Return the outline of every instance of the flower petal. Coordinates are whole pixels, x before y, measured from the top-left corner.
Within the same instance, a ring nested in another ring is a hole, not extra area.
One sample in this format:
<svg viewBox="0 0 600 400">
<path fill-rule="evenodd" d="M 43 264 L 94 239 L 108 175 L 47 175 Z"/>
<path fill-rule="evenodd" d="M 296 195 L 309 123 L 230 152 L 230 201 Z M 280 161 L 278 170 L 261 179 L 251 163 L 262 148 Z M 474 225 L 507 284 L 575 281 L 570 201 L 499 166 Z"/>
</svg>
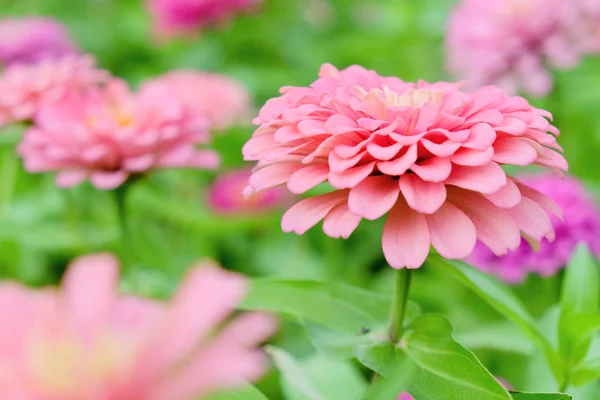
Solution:
<svg viewBox="0 0 600 400">
<path fill-rule="evenodd" d="M 476 241 L 476 229 L 469 217 L 452 203 L 446 202 L 436 213 L 425 216 L 431 236 L 431 242 L 435 249 L 444 257 L 450 259 L 459 259 L 467 257 L 473 251 Z"/>
<path fill-rule="evenodd" d="M 260 191 L 286 183 L 291 176 L 304 166 L 300 163 L 296 162 L 281 162 L 268 165 L 261 169 L 253 172 L 249 180 L 250 185 L 255 191 Z"/>
<path fill-rule="evenodd" d="M 423 264 L 429 253 L 430 247 L 430 235 L 425 216 L 411 209 L 401 197 L 389 213 L 385 223 L 382 238 L 382 246 L 385 257 L 390 266 L 396 269 L 406 268 L 413 269 L 419 268 Z"/>
<path fill-rule="evenodd" d="M 525 141 L 518 138 L 507 137 L 499 140 L 494 145 L 494 155 L 493 159 L 496 163 L 518 165 L 524 166 L 532 164 L 538 156 L 536 150 Z"/>
<path fill-rule="evenodd" d="M 507 178 L 507 182 L 505 186 L 504 186 L 496 192 L 490 194 L 486 194 L 485 197 L 495 205 L 500 208 L 505 208 L 503 209 L 511 208 L 517 205 L 521 200 L 521 193 L 519 189 L 512 179 Z"/>
<path fill-rule="evenodd" d="M 468 166 L 454 166 L 450 175 L 445 184 L 454 185 L 462 188 L 489 194 L 496 192 L 506 185 L 507 179 L 506 174 L 499 165 L 494 162 L 481 166 L 470 167 Z"/>
<path fill-rule="evenodd" d="M 293 206 L 282 216 L 281 227 L 284 232 L 294 232 L 297 234 L 302 234 L 322 220 L 335 206 L 347 201 L 349 190 L 340 190 L 329 193 L 305 199 L 297 203 Z"/>
<path fill-rule="evenodd" d="M 406 174 L 401 177 L 399 185 L 403 195 L 406 201 L 411 208 L 421 213 L 430 214 L 436 212 L 442 205 L 446 199 L 446 189 L 443 183 L 426 182 L 414 174 Z"/>
<path fill-rule="evenodd" d="M 419 164 L 412 165 L 410 169 L 412 171 L 425 181 L 434 182 L 442 182 L 448 178 L 452 170 L 452 166 L 449 159 L 445 158 L 433 157 Z"/>
<path fill-rule="evenodd" d="M 323 182 L 327 179 L 329 172 L 329 168 L 328 164 L 314 164 L 316 165 L 311 165 L 298 170 L 290 176 L 287 182 L 287 187 L 293 194 L 301 194 Z"/>
<path fill-rule="evenodd" d="M 347 203 L 342 203 L 331 210 L 325 217 L 323 225 L 323 231 L 329 236 L 335 238 L 342 238 L 347 239 L 358 226 L 362 218 L 350 211 Z"/>
<path fill-rule="evenodd" d="M 110 190 L 114 189 L 122 184 L 126 181 L 129 176 L 128 172 L 122 171 L 117 171 L 113 172 L 92 172 L 90 178 L 91 183 L 95 186 L 100 189 L 106 190 Z"/>
<path fill-rule="evenodd" d="M 351 188 L 355 186 L 364 179 L 372 173 L 375 166 L 375 162 L 371 162 L 371 163 L 349 169 L 342 172 L 336 172 L 330 171 L 328 178 L 330 184 L 334 187 L 338 189 Z"/>
<path fill-rule="evenodd" d="M 515 207 L 506 210 L 513 219 L 523 233 L 532 239 L 538 242 L 543 238 L 549 235 L 551 236 L 554 231 L 550 219 L 542 207 L 536 202 L 526 197 L 522 196 L 521 202 Z"/>
<path fill-rule="evenodd" d="M 400 189 L 397 180 L 385 175 L 380 176 L 373 176 L 367 178 L 351 189 L 348 200 L 348 206 L 353 213 L 369 220 L 375 220 L 386 214 L 394 205 L 398 198 Z"/>
<path fill-rule="evenodd" d="M 417 160 L 417 145 L 412 145 L 407 148 L 406 153 L 399 157 L 394 160 L 390 161 L 381 162 L 377 163 L 377 167 L 382 173 L 393 176 L 399 176 L 406 172 Z"/>
</svg>

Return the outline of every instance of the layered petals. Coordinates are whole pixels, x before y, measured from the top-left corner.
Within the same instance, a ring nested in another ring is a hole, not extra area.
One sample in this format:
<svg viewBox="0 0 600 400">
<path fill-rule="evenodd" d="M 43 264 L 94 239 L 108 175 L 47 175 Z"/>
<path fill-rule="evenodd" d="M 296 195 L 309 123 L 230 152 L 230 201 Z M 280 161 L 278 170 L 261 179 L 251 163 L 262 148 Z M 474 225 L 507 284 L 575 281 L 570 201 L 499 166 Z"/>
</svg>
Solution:
<svg viewBox="0 0 600 400">
<path fill-rule="evenodd" d="M 183 104 L 174 101 L 166 105 L 162 102 L 163 97 L 132 93 L 123 82 L 113 79 L 105 83 L 103 87 L 89 87 L 85 90 L 66 93 L 64 97 L 43 106 L 36 113 L 34 126 L 27 130 L 17 150 L 23 158 L 25 167 L 30 172 L 58 171 L 57 184 L 61 186 L 72 186 L 87 179 L 99 189 L 110 190 L 120 186 L 133 175 L 139 175 L 155 169 L 182 167 L 213 169 L 219 165 L 219 155 L 213 151 L 197 148 L 210 140 L 205 119 L 194 114 Z M 277 181 L 278 174 L 268 174 L 269 170 L 265 170 L 264 177 L 256 176 L 260 190 L 282 183 L 288 178 Z"/>
<path fill-rule="evenodd" d="M 0 397 L 26 399 L 62 399 L 85 400 L 96 398 L 116 400 L 134 399 L 145 400 L 187 400 L 259 379 L 268 367 L 267 359 L 259 349 L 260 343 L 268 339 L 276 329 L 275 319 L 265 314 L 246 314 L 230 318 L 235 308 L 245 296 L 247 283 L 243 277 L 226 271 L 207 261 L 192 268 L 170 305 L 117 294 L 118 266 L 115 258 L 104 253 L 80 258 L 69 267 L 61 290 L 34 291 L 15 285 L 0 284 L 0 315 L 11 320 L 11 333 L 0 334 Z"/>
<path fill-rule="evenodd" d="M 359 66 L 353 66 L 341 71 L 330 65 L 324 65 L 319 79 L 308 87 L 284 87 L 281 96 L 266 103 L 254 121 L 259 127 L 243 149 L 244 159 L 259 162 L 249 184 L 256 190 L 283 183 L 294 193 L 302 193 L 319 184 L 327 183 L 334 188 L 332 192 L 303 200 L 291 208 L 282 218 L 283 231 L 301 234 L 324 218 L 324 232 L 333 237 L 348 237 L 362 218 L 374 220 L 387 216 L 382 242 L 386 259 L 395 268 L 417 268 L 425 260 L 431 244 L 445 257 L 456 259 L 468 256 L 478 238 L 500 254 L 514 248 L 519 232 L 536 242 L 553 235 L 546 212 L 557 212 L 555 208 L 538 195 L 524 192 L 505 172 L 503 165 L 542 165 L 561 172 L 568 169 L 556 140 L 559 131 L 547 120 L 549 113 L 533 108 L 524 98 L 507 96 L 497 87 L 485 87 L 473 93 L 462 92 L 457 85 L 445 83 L 408 83 L 393 77 L 382 77 Z M 499 226 L 494 226 L 494 218 L 499 218 Z"/>
</svg>

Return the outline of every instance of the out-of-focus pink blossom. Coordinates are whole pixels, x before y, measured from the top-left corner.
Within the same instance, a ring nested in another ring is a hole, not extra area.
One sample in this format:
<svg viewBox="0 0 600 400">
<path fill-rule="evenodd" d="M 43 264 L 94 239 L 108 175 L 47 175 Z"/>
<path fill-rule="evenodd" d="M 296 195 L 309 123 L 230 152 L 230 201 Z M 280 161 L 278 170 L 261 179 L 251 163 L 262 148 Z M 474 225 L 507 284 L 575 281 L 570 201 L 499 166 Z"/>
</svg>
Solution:
<svg viewBox="0 0 600 400">
<path fill-rule="evenodd" d="M 68 32 L 59 22 L 46 18 L 32 17 L 30 18 L 8 18 L 0 19 L 0 64 L 7 66 L 14 64 L 27 64 L 36 63 L 49 58 L 59 58 L 66 55 L 77 53 L 78 49 L 69 36 Z"/>
<path fill-rule="evenodd" d="M 26 132 L 18 150 L 24 160 L 25 168 L 31 172 L 58 171 L 57 184 L 63 187 L 69 187 L 89 179 L 93 185 L 101 189 L 113 189 L 124 183 L 130 176 L 140 174 L 153 169 L 177 167 L 216 168 L 219 163 L 219 156 L 215 151 L 196 149 L 197 145 L 207 143 L 210 138 L 205 119 L 196 117 L 183 105 L 174 100 L 165 101 L 165 97 L 133 94 L 122 81 L 114 80 L 102 87 L 72 94 L 39 110 L 35 119 L 35 125 Z"/>
<path fill-rule="evenodd" d="M 0 126 L 8 123 L 29 121 L 33 118 L 40 108 L 48 105 L 60 99 L 70 92 L 79 92 L 91 86 L 95 86 L 107 79 L 108 75 L 105 71 L 97 69 L 93 58 L 88 56 L 76 56 L 71 55 L 56 59 L 49 59 L 33 65 L 15 65 L 6 69 L 0 77 Z"/>
<path fill-rule="evenodd" d="M 211 129 L 220 130 L 225 130 L 237 124 L 249 123 L 253 112 L 251 96 L 249 92 L 242 82 L 225 75 L 188 70 L 172 71 L 155 79 L 147 81 L 139 90 L 143 93 L 162 93 L 169 98 L 183 103 L 190 108 L 191 112 L 206 117 L 210 123 Z"/>
<path fill-rule="evenodd" d="M 535 252 L 524 239 L 518 249 L 498 258 L 484 246 L 479 244 L 467 261 L 480 269 L 495 274 L 505 281 L 511 283 L 520 283 L 530 272 L 542 276 L 550 276 L 555 274 L 568 263 L 578 243 L 585 243 L 597 258 L 600 258 L 600 211 L 594 198 L 577 179 L 570 177 L 563 179 L 557 176 L 545 174 L 522 176 L 519 181 L 531 188 L 545 194 L 557 203 L 563 212 L 563 219 L 552 217 L 552 222 L 556 236 L 555 242 L 542 241 L 539 250 Z"/>
<path fill-rule="evenodd" d="M 227 172 L 218 177 L 211 187 L 208 193 L 208 202 L 211 208 L 219 213 L 232 214 L 266 211 L 279 207 L 288 202 L 290 195 L 285 189 L 281 187 L 269 189 L 259 193 L 247 199 L 244 196 L 243 192 L 248 183 L 251 173 L 251 169 L 240 169 Z"/>
<path fill-rule="evenodd" d="M 154 20 L 155 30 L 160 37 L 169 37 L 183 35 L 189 35 L 202 30 L 207 26 L 212 25 L 221 25 L 231 19 L 237 14 L 251 12 L 255 10 L 264 0 L 147 0 L 149 10 Z"/>
<path fill-rule="evenodd" d="M 387 216 L 382 238 L 383 251 L 388 262 L 394 268 L 419 268 L 429 254 L 431 244 L 443 257 L 454 259 L 469 256 L 478 238 L 500 256 L 519 246 L 521 232 L 535 242 L 555 236 L 547 212 L 560 214 L 560 209 L 544 195 L 522 185 L 506 175 L 501 165 L 540 165 L 559 171 L 568 167 L 555 138 L 559 131 L 545 119 L 552 116 L 547 112 L 533 107 L 523 98 L 507 96 L 497 87 L 485 87 L 473 93 L 462 92 L 456 85 L 448 83 L 409 83 L 393 77 L 384 77 L 356 65 L 340 71 L 328 63 L 321 68 L 320 78 L 308 87 L 283 87 L 281 96 L 270 100 L 264 105 L 255 121 L 259 127 L 243 148 L 244 159 L 259 162 L 249 181 L 249 192 L 257 192 L 284 184 L 292 193 L 299 194 L 325 181 L 335 188 L 332 192 L 303 200 L 290 208 L 282 217 L 282 230 L 302 234 L 322 220 L 324 233 L 332 237 L 348 238 L 363 218 L 374 220 Z"/>
<path fill-rule="evenodd" d="M 81 257 L 71 265 L 64 279 L 62 290 L 34 291 L 13 283 L 0 283 L 0 316 L 11 328 L 0 330 L 0 398 L 14 400 L 190 400 L 219 389 L 238 385 L 259 378 L 267 369 L 267 360 L 257 346 L 266 339 L 275 331 L 275 321 L 269 316 L 257 313 L 243 314 L 224 324 L 246 293 L 246 281 L 240 276 L 220 269 L 210 263 L 201 264 L 191 270 L 170 304 L 117 294 L 118 266 L 114 257 L 104 254 Z"/>
<path fill-rule="evenodd" d="M 398 400 L 414 400 L 414 399 L 410 394 L 406 393 L 401 393 L 397 399 Z"/>
<path fill-rule="evenodd" d="M 536 96 L 543 96 L 549 92 L 553 84 L 549 68 L 567 69 L 577 65 L 582 55 L 600 49 L 600 32 L 597 27 L 600 22 L 600 8 L 591 0 L 586 6 L 586 0 L 462 0 L 450 17 L 446 39 L 446 44 L 449 70 L 465 80 L 471 90 L 491 83 L 500 87 L 510 94 L 522 90 Z"/>
</svg>

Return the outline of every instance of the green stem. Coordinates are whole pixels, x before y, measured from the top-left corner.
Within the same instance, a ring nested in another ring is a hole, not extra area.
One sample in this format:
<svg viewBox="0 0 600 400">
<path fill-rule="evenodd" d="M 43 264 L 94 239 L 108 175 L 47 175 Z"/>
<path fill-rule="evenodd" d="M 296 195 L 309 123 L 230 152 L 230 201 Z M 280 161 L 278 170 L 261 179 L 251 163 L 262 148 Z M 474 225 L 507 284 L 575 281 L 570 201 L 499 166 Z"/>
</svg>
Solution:
<svg viewBox="0 0 600 400">
<path fill-rule="evenodd" d="M 388 335 L 389 340 L 393 343 L 397 343 L 403 333 L 403 325 L 411 280 L 411 270 L 407 268 L 404 268 L 396 271 L 396 281 L 390 319 Z"/>
<path fill-rule="evenodd" d="M 122 267 L 125 271 L 129 270 L 129 264 L 131 261 L 130 257 L 131 245 L 129 238 L 129 234 L 127 212 L 127 195 L 131 186 L 130 182 L 125 182 L 125 183 L 113 191 L 120 230 L 120 251 Z"/>
<path fill-rule="evenodd" d="M 18 171 L 18 164 L 19 160 L 13 147 L 7 147 L 2 150 L 2 158 L 0 174 L 2 178 L 2 185 L 0 189 L 0 203 L 2 207 L 2 211 L 6 212 L 11 203 L 15 188 L 16 178 Z"/>
</svg>

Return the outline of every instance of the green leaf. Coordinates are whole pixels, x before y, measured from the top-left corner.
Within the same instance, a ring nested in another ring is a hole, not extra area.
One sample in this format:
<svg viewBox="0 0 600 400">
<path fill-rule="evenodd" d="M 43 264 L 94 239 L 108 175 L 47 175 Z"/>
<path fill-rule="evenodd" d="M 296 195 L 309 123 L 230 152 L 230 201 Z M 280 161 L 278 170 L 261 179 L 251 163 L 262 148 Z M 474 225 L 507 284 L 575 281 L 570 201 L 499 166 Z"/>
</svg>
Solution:
<svg viewBox="0 0 600 400">
<path fill-rule="evenodd" d="M 474 354 L 453 340 L 451 336 L 451 326 L 448 320 L 441 316 L 435 315 L 429 315 L 417 319 L 412 326 L 413 330 L 406 333 L 401 342 L 408 357 L 418 368 L 416 375 L 409 390 L 417 399 L 430 399 L 459 400 L 463 399 L 510 400 L 510 395 L 506 390 L 479 361 Z"/>
<path fill-rule="evenodd" d="M 353 349 L 359 345 L 369 343 L 373 341 L 373 335 L 369 332 L 353 334 L 335 331 L 317 323 L 305 322 L 304 325 L 316 350 L 320 353 L 332 359 L 339 360 L 348 360 L 354 358 L 354 354 Z"/>
<path fill-rule="evenodd" d="M 355 363 L 344 361 L 337 361 L 329 359 L 320 353 L 315 353 L 310 356 L 297 361 L 319 392 L 328 400 L 343 400 L 358 399 L 362 394 L 366 392 L 368 385 L 364 377 L 358 369 Z M 300 396 L 290 396 L 289 400 L 295 399 Z M 286 390 L 289 394 L 292 390 Z"/>
<path fill-rule="evenodd" d="M 369 390 L 362 399 L 365 400 L 385 400 L 396 399 L 401 392 L 406 390 L 414 376 L 415 370 L 415 365 L 405 358 L 401 361 L 398 361 L 393 368 L 390 368 L 386 377 L 378 376 Z"/>
<path fill-rule="evenodd" d="M 253 281 L 250 293 L 241 308 L 256 310 L 267 310 L 273 312 L 290 314 L 325 326 L 343 332 L 358 334 L 366 329 L 372 329 L 383 326 L 388 317 L 391 298 L 349 286 L 322 282 L 269 279 L 259 279 Z"/>
<path fill-rule="evenodd" d="M 438 315 L 426 315 L 415 320 L 401 341 L 399 348 L 388 342 L 382 342 L 358 346 L 355 350 L 357 359 L 362 363 L 384 377 L 389 379 L 407 358 L 414 367 L 414 376 L 410 383 L 401 388 L 406 390 L 420 400 L 462 400 L 467 399 L 510 400 L 510 396 L 500 383 L 492 376 L 472 353 L 453 340 L 451 336 L 452 329 L 448 319 Z"/>
<path fill-rule="evenodd" d="M 209 396 L 207 400 L 269 400 L 266 396 L 253 386 L 249 385 L 243 388 L 239 389 L 216 394 Z"/>
<path fill-rule="evenodd" d="M 529 338 L 524 335 L 520 329 L 513 324 L 506 321 L 500 321 L 500 322 L 483 325 L 479 325 L 471 329 L 455 333 L 456 340 L 471 350 L 482 349 L 499 351 L 503 352 L 520 354 L 524 355 L 531 354 L 535 347 Z"/>
<path fill-rule="evenodd" d="M 578 368 L 577 368 L 573 374 L 571 381 L 573 385 L 579 386 L 584 384 L 595 380 L 600 379 L 600 357 L 597 357 L 588 361 Z"/>
<path fill-rule="evenodd" d="M 534 343 L 543 353 L 554 374 L 558 381 L 562 382 L 564 374 L 561 361 L 549 342 L 539 330 L 533 318 L 511 290 L 491 275 L 458 261 L 451 261 L 438 256 L 432 256 L 430 264 L 456 278 L 472 290 L 500 313 L 519 327 Z"/>
<path fill-rule="evenodd" d="M 597 264 L 585 244 L 579 244 L 566 270 L 561 297 L 561 311 L 559 323 L 559 346 L 562 357 L 568 367 L 575 365 L 584 358 L 591 343 L 591 335 L 600 328 L 600 316 L 597 315 L 599 303 L 600 288 L 600 281 Z"/>
<path fill-rule="evenodd" d="M 570 396 L 565 394 L 555 393 L 549 393 L 543 394 L 527 393 L 511 392 L 511 397 L 512 395 L 513 400 L 570 400 L 573 398 Z"/>
<path fill-rule="evenodd" d="M 283 384 L 287 385 L 307 400 L 327 400 L 323 394 L 315 387 L 306 373 L 294 358 L 288 353 L 278 348 L 272 346 L 268 346 L 264 349 L 271 355 L 275 364 L 282 375 Z"/>
<path fill-rule="evenodd" d="M 584 359 L 590 346 L 593 335 L 600 330 L 600 315 L 596 314 L 568 313 L 561 315 L 560 322 L 559 321 L 560 347 L 561 353 L 566 361 L 571 365 L 575 365 Z"/>
<path fill-rule="evenodd" d="M 362 344 L 369 344 L 380 340 L 384 340 L 387 336 L 387 329 L 383 323 L 377 328 L 369 329 L 365 327 L 358 333 L 354 333 L 340 332 L 313 322 L 305 321 L 304 325 L 312 341 L 315 348 L 321 353 L 331 358 L 338 360 L 347 360 L 355 357 L 354 352 L 355 347 Z M 405 321 L 407 323 L 417 318 L 421 314 L 420 307 L 415 303 L 408 300 Z"/>
<path fill-rule="evenodd" d="M 600 298 L 600 279 L 597 265 L 589 250 L 585 244 L 580 244 L 576 249 L 574 254 L 566 269 L 561 298 L 561 306 L 564 313 L 571 312 L 596 314 L 598 310 Z"/>
</svg>

